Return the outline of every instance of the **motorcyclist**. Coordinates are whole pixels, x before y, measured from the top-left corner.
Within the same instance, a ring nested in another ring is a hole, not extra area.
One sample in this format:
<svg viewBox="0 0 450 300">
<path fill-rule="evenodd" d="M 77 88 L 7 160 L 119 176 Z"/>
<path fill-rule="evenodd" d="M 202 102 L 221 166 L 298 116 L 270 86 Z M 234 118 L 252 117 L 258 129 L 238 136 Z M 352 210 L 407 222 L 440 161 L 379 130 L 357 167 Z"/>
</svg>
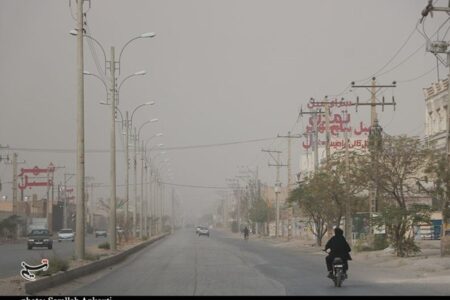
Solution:
<svg viewBox="0 0 450 300">
<path fill-rule="evenodd" d="M 244 238 L 247 239 L 249 235 L 249 230 L 247 226 L 246 226 L 243 231 L 244 233 Z"/>
<path fill-rule="evenodd" d="M 344 236 L 343 235 L 343 231 L 338 226 L 334 230 L 335 235 L 327 242 L 324 251 L 330 249 L 329 255 L 326 258 L 326 262 L 328 273 L 329 271 L 328 277 L 331 278 L 333 277 L 332 264 L 335 257 L 340 257 L 343 262 L 343 269 L 345 277 L 347 278 L 348 260 L 352 260 L 350 255 L 351 249 Z"/>
</svg>

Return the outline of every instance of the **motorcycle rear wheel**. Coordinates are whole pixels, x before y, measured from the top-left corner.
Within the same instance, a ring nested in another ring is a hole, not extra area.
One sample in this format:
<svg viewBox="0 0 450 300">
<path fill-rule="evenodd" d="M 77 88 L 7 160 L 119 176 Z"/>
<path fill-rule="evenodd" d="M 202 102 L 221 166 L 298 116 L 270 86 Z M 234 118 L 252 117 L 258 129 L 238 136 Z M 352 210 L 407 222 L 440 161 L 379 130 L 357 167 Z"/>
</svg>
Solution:
<svg viewBox="0 0 450 300">
<path fill-rule="evenodd" d="M 343 276 L 342 271 L 338 271 L 336 275 L 335 282 L 335 286 L 337 287 L 341 287 L 342 283 Z"/>
</svg>

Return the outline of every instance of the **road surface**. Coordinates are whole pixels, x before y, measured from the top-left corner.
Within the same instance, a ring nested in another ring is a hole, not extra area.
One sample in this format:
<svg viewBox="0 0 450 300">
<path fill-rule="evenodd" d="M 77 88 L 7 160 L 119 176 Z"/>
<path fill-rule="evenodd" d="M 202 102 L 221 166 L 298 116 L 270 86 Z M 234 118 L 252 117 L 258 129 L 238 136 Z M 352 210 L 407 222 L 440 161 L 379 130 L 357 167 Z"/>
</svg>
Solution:
<svg viewBox="0 0 450 300">
<path fill-rule="evenodd" d="M 238 239 L 220 231 L 211 230 L 211 237 L 204 236 L 198 237 L 191 229 L 181 229 L 174 234 L 151 245 L 107 271 L 102 275 L 81 284 L 77 282 L 51 290 L 51 294 L 76 295 L 450 295 L 450 286 L 447 279 L 418 278 L 411 274 L 405 274 L 393 271 L 388 272 L 380 268 L 368 267 L 362 263 L 350 262 L 349 279 L 344 282 L 343 287 L 336 289 L 330 279 L 326 278 L 325 254 L 315 253 L 304 253 L 290 249 L 281 249 L 262 241 Z M 45 295 L 47 291 L 43 291 L 40 295 Z"/>
</svg>

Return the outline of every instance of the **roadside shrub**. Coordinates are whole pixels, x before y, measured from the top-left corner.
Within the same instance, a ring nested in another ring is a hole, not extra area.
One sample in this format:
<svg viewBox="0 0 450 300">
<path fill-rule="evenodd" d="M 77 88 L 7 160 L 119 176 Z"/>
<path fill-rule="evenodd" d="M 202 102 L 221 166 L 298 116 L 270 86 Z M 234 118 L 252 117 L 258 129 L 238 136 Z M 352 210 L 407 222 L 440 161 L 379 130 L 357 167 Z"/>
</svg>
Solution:
<svg viewBox="0 0 450 300">
<path fill-rule="evenodd" d="M 382 250 L 386 249 L 389 245 L 389 243 L 387 239 L 385 234 L 374 234 L 376 235 L 366 237 L 361 239 L 357 240 L 354 246 L 355 250 L 359 252 L 368 251 L 373 251 Z"/>
<path fill-rule="evenodd" d="M 90 261 L 94 261 L 99 259 L 100 257 L 100 255 L 98 254 L 93 254 L 89 252 L 86 252 L 85 255 L 84 259 Z"/>
<path fill-rule="evenodd" d="M 387 239 L 385 234 L 376 234 L 374 237 L 373 250 L 382 250 L 386 249 L 389 245 L 389 243 Z"/>
<path fill-rule="evenodd" d="M 147 235 L 143 235 L 145 236 L 142 236 L 142 240 L 144 241 L 148 240 L 148 236 Z"/>
<path fill-rule="evenodd" d="M 359 239 L 355 242 L 354 247 L 354 249 L 358 252 L 368 251 L 372 251 L 373 250 L 372 247 L 370 247 L 367 240 L 365 239 Z"/>
<path fill-rule="evenodd" d="M 109 250 L 110 248 L 110 246 L 109 242 L 105 242 L 100 244 L 99 243 L 98 248 L 103 249 Z"/>
<path fill-rule="evenodd" d="M 53 258 L 49 258 L 49 269 L 46 271 L 39 271 L 35 273 L 38 276 L 47 276 L 51 275 L 60 271 L 67 271 L 69 268 L 69 261 L 64 259 L 62 259 L 56 256 L 51 257 Z"/>
</svg>

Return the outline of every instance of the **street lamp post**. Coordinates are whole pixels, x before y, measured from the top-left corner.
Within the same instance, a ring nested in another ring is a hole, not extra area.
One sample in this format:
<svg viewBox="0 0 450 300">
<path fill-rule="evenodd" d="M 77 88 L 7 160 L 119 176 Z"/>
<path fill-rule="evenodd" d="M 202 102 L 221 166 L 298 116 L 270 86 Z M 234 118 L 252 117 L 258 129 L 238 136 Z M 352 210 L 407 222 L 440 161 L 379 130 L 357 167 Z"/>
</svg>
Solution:
<svg viewBox="0 0 450 300">
<path fill-rule="evenodd" d="M 109 63 L 111 78 L 111 110 L 112 114 L 111 137 L 111 170 L 110 174 L 111 178 L 110 220 L 109 233 L 110 237 L 110 246 L 112 250 L 116 250 L 116 157 L 115 153 L 116 149 L 115 132 L 115 117 L 118 94 L 116 87 L 116 75 L 115 73 L 117 65 L 120 75 L 120 65 L 121 57 L 125 48 L 133 41 L 137 39 L 154 37 L 155 33 L 145 33 L 128 41 L 122 48 L 119 55 L 119 59 L 115 61 L 115 48 L 111 46 L 111 59 Z M 83 26 L 82 17 L 78 17 L 78 30 L 72 30 L 69 34 L 77 35 L 81 56 L 81 65 L 79 62 L 79 68 L 81 66 L 79 82 L 81 81 L 81 90 L 83 93 L 83 88 L 82 84 L 83 78 L 82 43 L 83 37 L 85 36 L 93 40 L 99 45 L 103 52 L 105 59 L 105 67 L 107 64 L 106 55 L 103 47 L 97 40 L 90 36 L 85 34 L 77 34 L 83 31 Z M 82 162 L 78 168 L 82 165 L 83 170 L 77 173 L 83 173 L 84 178 L 84 126 L 81 128 L 80 124 L 84 124 L 84 115 L 81 116 L 82 121 L 78 120 L 79 128 L 79 141 L 81 131 L 83 132 L 82 141 L 78 143 L 78 157 Z M 77 247 L 76 252 L 80 258 L 84 257 L 84 234 L 79 234 L 77 240 Z M 84 232 L 84 214 L 81 219 L 77 217 L 77 232 Z M 84 183 L 81 178 L 81 184 L 77 184 L 77 192 L 83 195 L 84 187 Z M 146 71 L 139 71 L 130 76 L 126 77 L 119 87 L 123 84 L 124 81 L 133 76 L 144 75 Z M 79 208 L 77 204 L 77 216 L 84 210 L 84 197 Z M 83 1 L 79 1 L 79 14 L 82 14 Z M 79 112 L 83 105 L 83 101 L 79 101 Z M 79 179 L 80 175 L 76 178 Z"/>
<path fill-rule="evenodd" d="M 76 194 L 77 198 L 76 207 L 76 230 L 77 234 L 76 237 L 75 254 L 78 259 L 83 259 L 85 255 L 85 247 L 84 224 L 85 220 L 84 209 L 85 204 L 84 183 L 85 169 L 84 124 L 84 76 L 83 71 L 84 67 L 83 36 L 79 35 L 77 38 L 77 105 L 77 151 L 76 184 Z M 84 17 L 83 10 L 83 5 L 84 1 L 78 1 L 77 6 L 77 29 L 79 32 L 83 32 L 83 21 Z"/>
<path fill-rule="evenodd" d="M 110 246 L 113 251 L 117 249 L 116 242 L 116 146 L 115 125 L 116 103 L 116 94 L 115 57 L 115 48 L 111 46 L 111 62 L 110 66 L 111 76 L 111 114 L 112 118 L 111 129 L 111 135 L 110 139 L 111 143 L 110 160 L 111 170 L 110 174 L 111 186 L 110 207 L 109 218 L 109 232 Z"/>
</svg>

